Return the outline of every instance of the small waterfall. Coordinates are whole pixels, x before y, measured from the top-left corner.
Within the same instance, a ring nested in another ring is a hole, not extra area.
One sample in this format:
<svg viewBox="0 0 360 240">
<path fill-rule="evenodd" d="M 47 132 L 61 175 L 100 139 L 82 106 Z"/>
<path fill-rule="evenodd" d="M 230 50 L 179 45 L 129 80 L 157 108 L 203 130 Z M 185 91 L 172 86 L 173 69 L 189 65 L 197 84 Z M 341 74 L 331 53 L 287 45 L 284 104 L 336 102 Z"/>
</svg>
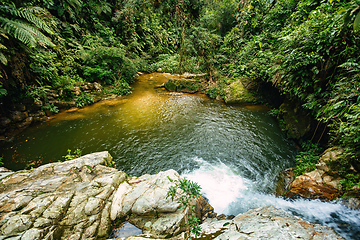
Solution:
<svg viewBox="0 0 360 240">
<path fill-rule="evenodd" d="M 360 233 L 360 210 L 352 210 L 337 202 L 322 202 L 318 200 L 298 199 L 296 200 L 280 198 L 270 193 L 266 193 L 260 190 L 257 184 L 249 179 L 244 178 L 237 174 L 241 171 L 232 166 L 228 166 L 220 161 L 215 164 L 211 164 L 200 158 L 193 158 L 194 163 L 200 167 L 181 175 L 190 180 L 198 182 L 202 188 L 202 193 L 208 200 L 218 214 L 236 215 L 245 212 L 250 209 L 270 205 L 282 209 L 302 218 L 307 221 L 314 222 L 331 227 L 340 234 L 347 239 L 359 239 Z M 266 184 L 274 185 L 271 179 Z"/>
</svg>

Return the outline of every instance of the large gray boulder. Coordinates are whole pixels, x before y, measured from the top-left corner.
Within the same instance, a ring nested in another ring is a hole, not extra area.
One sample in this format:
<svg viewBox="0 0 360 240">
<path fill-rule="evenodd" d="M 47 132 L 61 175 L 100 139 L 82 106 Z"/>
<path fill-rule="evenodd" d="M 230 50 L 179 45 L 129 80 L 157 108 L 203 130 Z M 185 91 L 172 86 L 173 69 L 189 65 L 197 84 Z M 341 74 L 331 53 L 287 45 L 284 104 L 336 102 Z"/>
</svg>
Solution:
<svg viewBox="0 0 360 240">
<path fill-rule="evenodd" d="M 112 197 L 117 188 L 126 178 L 126 174 L 113 168 L 105 166 L 112 163 L 112 158 L 107 151 L 84 156 L 67 162 L 47 164 L 35 169 L 7 174 L 0 181 L 0 240 L 10 237 L 17 239 L 89 239 L 108 236 L 111 229 L 111 222 L 109 213 Z"/>
<path fill-rule="evenodd" d="M 179 209 L 179 203 L 166 197 L 169 187 L 174 184 L 167 177 L 178 181 L 179 175 L 173 169 L 153 175 L 146 175 L 139 177 L 129 177 L 123 172 L 109 166 L 113 166 L 112 158 L 108 152 L 100 152 L 87 155 L 70 161 L 47 164 L 32 170 L 13 172 L 3 168 L 0 169 L 0 239 L 51 239 L 103 239 L 109 236 L 114 221 L 120 218 L 127 218 L 145 233 L 155 237 L 165 237 L 174 235 L 182 231 L 182 224 L 187 214 L 187 209 Z"/>
</svg>

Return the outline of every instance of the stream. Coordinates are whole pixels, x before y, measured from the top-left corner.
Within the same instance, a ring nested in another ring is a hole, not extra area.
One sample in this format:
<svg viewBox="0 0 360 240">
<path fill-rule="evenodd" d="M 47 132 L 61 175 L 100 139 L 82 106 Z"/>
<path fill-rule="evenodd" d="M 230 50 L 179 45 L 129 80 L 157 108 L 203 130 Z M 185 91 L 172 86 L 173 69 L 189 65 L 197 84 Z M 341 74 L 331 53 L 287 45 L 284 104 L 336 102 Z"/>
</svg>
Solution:
<svg viewBox="0 0 360 240">
<path fill-rule="evenodd" d="M 81 109 L 66 111 L 58 114 L 50 120 L 25 130 L 11 141 L 0 146 L 0 150 L 6 168 L 18 170 L 37 165 L 62 160 L 68 149 L 72 150 L 81 149 L 83 154 L 107 150 L 113 157 L 118 169 L 125 171 L 131 176 L 139 176 L 147 173 L 151 174 L 168 169 L 175 169 L 184 177 L 197 182 L 201 185 L 203 194 L 218 214 L 236 215 L 253 208 L 269 205 L 281 208 L 307 220 L 332 227 L 346 239 L 360 239 L 360 211 L 351 210 L 336 202 L 326 203 L 315 200 L 286 200 L 274 196 L 277 176 L 282 170 L 294 166 L 294 158 L 297 152 L 296 146 L 283 135 L 275 119 L 267 114 L 269 109 L 265 106 L 229 106 L 200 94 L 188 94 L 169 92 L 161 88 L 155 88 L 170 78 L 170 74 L 153 73 L 142 75 L 133 85 L 133 94 L 103 101 Z"/>
</svg>

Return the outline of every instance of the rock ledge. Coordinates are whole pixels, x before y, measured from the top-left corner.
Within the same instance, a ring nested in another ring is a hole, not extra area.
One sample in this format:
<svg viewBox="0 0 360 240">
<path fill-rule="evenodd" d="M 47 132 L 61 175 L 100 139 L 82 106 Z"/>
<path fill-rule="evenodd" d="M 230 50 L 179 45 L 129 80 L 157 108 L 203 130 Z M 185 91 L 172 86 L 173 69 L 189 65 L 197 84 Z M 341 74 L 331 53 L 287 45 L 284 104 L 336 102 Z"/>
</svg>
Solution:
<svg viewBox="0 0 360 240">
<path fill-rule="evenodd" d="M 109 167 L 113 165 L 112 158 L 107 151 L 90 154 L 67 162 L 47 164 L 35 169 L 13 172 L 0 168 L 0 239 L 24 240 L 41 239 L 105 239 L 109 237 L 114 221 L 126 220 L 143 230 L 143 235 L 126 238 L 130 239 L 185 239 L 184 232 L 184 223 L 188 215 L 188 209 L 179 209 L 179 203 L 167 197 L 168 188 L 173 184 L 168 178 L 175 180 L 179 179 L 179 175 L 175 170 L 170 170 L 153 175 L 144 175 L 140 177 L 129 177 L 125 172 Z M 239 215 L 232 220 L 220 220 L 208 218 L 201 226 L 205 236 L 211 239 L 258 239 L 262 238 L 277 239 L 291 239 L 298 237 L 305 239 L 342 239 L 330 228 L 306 222 L 283 211 L 269 206 L 263 208 L 252 210 Z M 209 212 L 204 215 L 199 212 L 200 216 L 213 216 L 212 206 L 207 206 Z"/>
</svg>

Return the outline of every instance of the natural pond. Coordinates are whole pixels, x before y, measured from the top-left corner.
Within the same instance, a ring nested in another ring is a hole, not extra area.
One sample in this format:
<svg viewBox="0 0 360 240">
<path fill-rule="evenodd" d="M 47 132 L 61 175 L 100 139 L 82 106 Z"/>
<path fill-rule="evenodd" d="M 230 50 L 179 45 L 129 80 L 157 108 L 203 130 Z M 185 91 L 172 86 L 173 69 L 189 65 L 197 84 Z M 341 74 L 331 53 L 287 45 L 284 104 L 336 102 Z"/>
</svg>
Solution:
<svg viewBox="0 0 360 240">
<path fill-rule="evenodd" d="M 60 113 L 49 121 L 30 128 L 15 137 L 12 142 L 5 143 L 0 148 L 6 167 L 13 170 L 24 169 L 31 161 L 37 164 L 62 160 L 68 149 L 81 149 L 83 154 L 107 150 L 114 158 L 117 168 L 126 172 L 131 176 L 139 176 L 146 173 L 153 174 L 162 170 L 173 169 L 179 172 L 182 176 L 197 182 L 202 186 L 202 192 L 218 213 L 231 214 L 235 215 L 253 208 L 270 205 L 289 211 L 309 221 L 314 221 L 331 227 L 348 239 L 355 239 L 360 233 L 360 212 L 349 209 L 337 203 L 326 203 L 310 200 L 286 200 L 273 196 L 279 172 L 294 165 L 294 160 L 297 150 L 294 144 L 283 135 L 275 119 L 268 115 L 268 108 L 264 106 L 227 106 L 223 102 L 210 99 L 205 95 L 174 93 L 157 87 L 170 78 L 170 74 L 153 73 L 140 76 L 139 80 L 133 84 L 133 94 L 100 102 L 86 108 Z"/>
</svg>

